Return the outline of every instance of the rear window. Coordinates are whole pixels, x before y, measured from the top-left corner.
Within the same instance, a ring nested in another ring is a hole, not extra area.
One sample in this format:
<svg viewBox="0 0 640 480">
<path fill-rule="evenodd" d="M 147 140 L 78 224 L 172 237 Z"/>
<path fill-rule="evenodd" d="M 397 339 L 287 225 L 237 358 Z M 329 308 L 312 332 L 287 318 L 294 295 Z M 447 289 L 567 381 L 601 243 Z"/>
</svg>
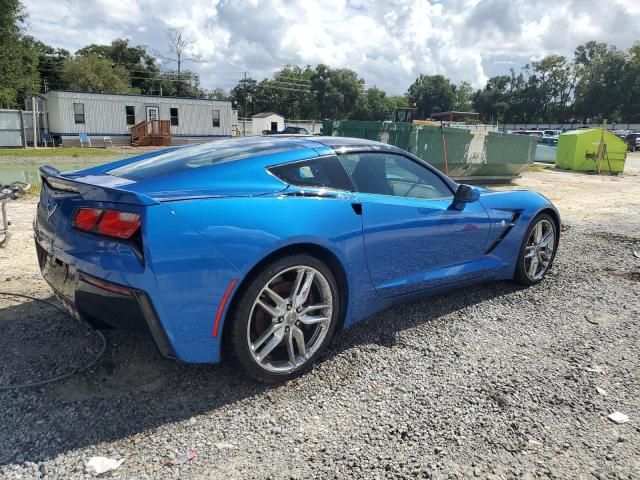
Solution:
<svg viewBox="0 0 640 480">
<path fill-rule="evenodd" d="M 108 171 L 109 174 L 135 181 L 173 174 L 192 169 L 253 157 L 300 149 L 305 147 L 293 144 L 279 142 L 222 140 L 209 143 L 177 148 L 168 152 L 140 159 Z"/>
<path fill-rule="evenodd" d="M 342 166 L 339 160 L 336 156 L 319 158 L 291 163 L 270 168 L 270 171 L 279 178 L 290 185 L 313 187 L 323 187 L 341 190 L 352 191 L 353 187 L 348 175 Z"/>
</svg>

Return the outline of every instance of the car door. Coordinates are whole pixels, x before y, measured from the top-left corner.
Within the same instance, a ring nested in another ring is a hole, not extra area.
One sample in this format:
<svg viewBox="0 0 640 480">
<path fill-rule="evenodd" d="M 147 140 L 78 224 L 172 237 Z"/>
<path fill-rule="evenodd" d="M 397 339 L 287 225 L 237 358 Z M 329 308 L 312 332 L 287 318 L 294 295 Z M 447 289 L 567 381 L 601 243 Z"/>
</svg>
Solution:
<svg viewBox="0 0 640 480">
<path fill-rule="evenodd" d="M 390 297 L 429 289 L 472 279 L 480 275 L 485 267 L 483 259 L 490 227 L 489 216 L 480 202 L 468 203 L 460 210 L 450 208 L 454 194 L 451 188 L 439 175 L 424 165 L 401 154 L 374 152 L 339 155 L 356 188 L 355 199 L 362 207 L 363 233 L 366 259 L 372 281 L 380 296 Z"/>
</svg>

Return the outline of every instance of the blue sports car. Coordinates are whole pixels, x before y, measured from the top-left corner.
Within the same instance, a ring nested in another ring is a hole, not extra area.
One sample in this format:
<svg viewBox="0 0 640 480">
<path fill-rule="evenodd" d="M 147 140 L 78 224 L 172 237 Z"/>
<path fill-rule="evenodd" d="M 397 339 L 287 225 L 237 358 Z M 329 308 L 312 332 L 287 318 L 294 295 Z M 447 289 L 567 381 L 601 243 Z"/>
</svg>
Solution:
<svg viewBox="0 0 640 480">
<path fill-rule="evenodd" d="M 310 367 L 326 346 L 336 329 L 346 328 L 377 311 L 424 294 L 484 281 L 510 279 L 529 286 L 540 282 L 551 267 L 558 246 L 560 219 L 557 209 L 542 195 L 527 191 L 494 191 L 456 183 L 417 157 L 390 145 L 359 139 L 332 137 L 269 136 L 227 140 L 163 150 L 84 170 L 64 173 L 47 166 L 40 168 L 43 186 L 34 227 L 37 253 L 43 276 L 70 311 L 95 327 L 120 327 L 150 334 L 162 355 L 191 363 L 215 363 L 225 357 L 253 377 L 269 383 L 288 379 Z"/>
</svg>

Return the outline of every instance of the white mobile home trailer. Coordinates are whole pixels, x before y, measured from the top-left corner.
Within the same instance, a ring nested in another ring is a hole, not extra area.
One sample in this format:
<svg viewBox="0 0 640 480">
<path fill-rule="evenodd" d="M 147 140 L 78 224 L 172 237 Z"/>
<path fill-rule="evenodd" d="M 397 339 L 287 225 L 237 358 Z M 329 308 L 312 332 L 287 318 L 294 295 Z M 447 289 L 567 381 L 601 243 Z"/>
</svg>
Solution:
<svg viewBox="0 0 640 480">
<path fill-rule="evenodd" d="M 109 136 L 114 143 L 129 144 L 131 139 L 131 127 L 147 120 L 169 120 L 172 143 L 176 144 L 202 141 L 219 137 L 230 137 L 232 133 L 232 109 L 231 102 L 227 101 L 180 97 L 167 97 L 146 95 L 85 93 L 53 90 L 46 94 L 46 107 L 50 135 L 61 137 L 63 144 L 79 143 L 79 134 L 86 134 L 100 146 L 105 136 Z"/>
</svg>

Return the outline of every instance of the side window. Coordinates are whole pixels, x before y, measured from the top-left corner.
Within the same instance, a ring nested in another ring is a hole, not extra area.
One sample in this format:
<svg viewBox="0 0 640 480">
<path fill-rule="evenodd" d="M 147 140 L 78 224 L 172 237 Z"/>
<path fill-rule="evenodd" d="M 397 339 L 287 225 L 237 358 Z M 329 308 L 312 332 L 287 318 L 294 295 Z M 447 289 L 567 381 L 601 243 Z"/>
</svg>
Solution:
<svg viewBox="0 0 640 480">
<path fill-rule="evenodd" d="M 441 178 L 427 168 L 401 155 L 385 153 L 361 153 L 340 155 L 340 160 L 351 177 L 356 187 L 359 192 L 413 198 L 430 199 L 453 198 L 453 193 Z"/>
<path fill-rule="evenodd" d="M 213 110 L 212 113 L 212 123 L 213 127 L 220 127 L 220 110 Z"/>
<path fill-rule="evenodd" d="M 134 125 L 135 123 L 135 111 L 134 106 L 127 106 L 125 107 L 126 119 L 126 124 L 129 125 Z"/>
<path fill-rule="evenodd" d="M 85 124 L 85 120 L 84 105 L 83 103 L 73 103 L 74 119 L 75 124 Z"/>
<path fill-rule="evenodd" d="M 287 183 L 298 186 L 323 187 L 341 190 L 352 191 L 353 187 L 348 176 L 337 157 L 333 156 L 291 163 L 270 168 L 269 170 L 276 176 Z"/>
<path fill-rule="evenodd" d="M 179 124 L 178 108 L 174 107 L 170 107 L 170 125 L 174 126 L 178 126 Z"/>
</svg>

